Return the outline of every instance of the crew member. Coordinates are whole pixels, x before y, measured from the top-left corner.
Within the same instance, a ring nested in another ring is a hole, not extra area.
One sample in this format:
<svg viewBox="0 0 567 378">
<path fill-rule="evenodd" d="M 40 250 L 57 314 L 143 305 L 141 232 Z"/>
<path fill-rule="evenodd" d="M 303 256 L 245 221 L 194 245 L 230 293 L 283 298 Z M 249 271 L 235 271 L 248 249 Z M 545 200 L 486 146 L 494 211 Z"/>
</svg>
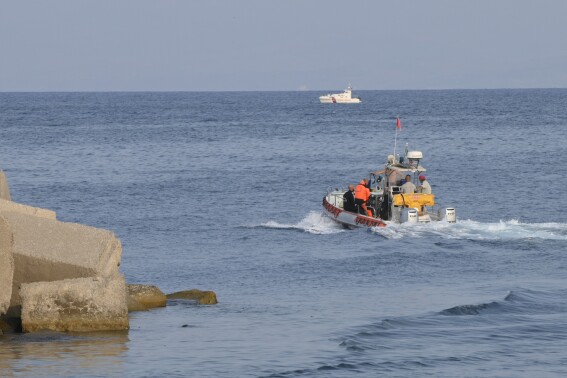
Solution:
<svg viewBox="0 0 567 378">
<path fill-rule="evenodd" d="M 355 190 L 355 202 L 358 207 L 358 211 L 360 214 L 367 215 L 372 217 L 372 211 L 367 208 L 366 204 L 370 196 L 370 191 L 368 187 L 367 188 L 368 181 L 365 177 L 357 186 Z"/>
<path fill-rule="evenodd" d="M 357 213 L 358 211 L 358 207 L 355 202 L 355 194 L 354 196 L 355 189 L 354 185 L 350 184 L 348 188 L 349 190 L 343 194 L 343 207 L 345 211 L 347 211 Z"/>
<path fill-rule="evenodd" d="M 430 185 L 426 179 L 426 176 L 424 175 L 420 175 L 419 177 L 420 185 L 417 189 L 417 192 L 420 193 L 427 194 L 431 194 L 432 192 L 431 186 Z"/>
<path fill-rule="evenodd" d="M 411 180 L 411 177 L 408 173 L 405 178 L 405 182 L 401 187 L 402 194 L 411 194 L 415 193 L 416 189 L 415 183 L 414 185 Z"/>
</svg>

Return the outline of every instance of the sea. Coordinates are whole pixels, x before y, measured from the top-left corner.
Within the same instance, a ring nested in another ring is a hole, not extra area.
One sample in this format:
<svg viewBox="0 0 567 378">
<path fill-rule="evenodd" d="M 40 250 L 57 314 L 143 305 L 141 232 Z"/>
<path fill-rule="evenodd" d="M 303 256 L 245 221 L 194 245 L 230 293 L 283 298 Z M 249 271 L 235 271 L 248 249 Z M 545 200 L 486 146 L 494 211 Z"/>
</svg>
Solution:
<svg viewBox="0 0 567 378">
<path fill-rule="evenodd" d="M 362 104 L 320 104 L 317 98 L 327 91 L 275 92 L 0 93 L 0 168 L 7 174 L 13 201 L 57 211 L 59 221 L 76 222 L 113 231 L 124 244 L 120 269 L 128 283 L 156 284 L 165 294 L 193 288 L 216 291 L 218 305 L 198 305 L 190 301 L 170 301 L 167 307 L 131 313 L 128 332 L 3 334 L 0 338 L 0 377 L 563 377 L 567 372 L 567 89 L 357 91 Z M 384 228 L 344 229 L 323 214 L 321 202 L 328 189 L 345 187 L 381 168 L 393 151 L 404 154 L 405 149 L 423 151 L 423 166 L 438 204 L 456 208 L 458 222 L 415 225 L 391 224 Z M 401 119 L 402 129 L 396 132 L 396 117 Z"/>
</svg>

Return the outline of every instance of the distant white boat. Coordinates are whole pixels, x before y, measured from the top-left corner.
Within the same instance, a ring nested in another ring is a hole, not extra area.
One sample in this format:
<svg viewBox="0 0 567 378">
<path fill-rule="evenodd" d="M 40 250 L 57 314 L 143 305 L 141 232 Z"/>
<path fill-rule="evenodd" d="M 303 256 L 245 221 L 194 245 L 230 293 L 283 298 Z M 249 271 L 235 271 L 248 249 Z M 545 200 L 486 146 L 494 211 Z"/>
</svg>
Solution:
<svg viewBox="0 0 567 378">
<path fill-rule="evenodd" d="M 343 93 L 335 94 L 330 94 L 324 95 L 319 97 L 321 103 L 360 103 L 361 101 L 360 97 L 352 97 L 352 89 L 350 85 L 344 91 Z"/>
</svg>

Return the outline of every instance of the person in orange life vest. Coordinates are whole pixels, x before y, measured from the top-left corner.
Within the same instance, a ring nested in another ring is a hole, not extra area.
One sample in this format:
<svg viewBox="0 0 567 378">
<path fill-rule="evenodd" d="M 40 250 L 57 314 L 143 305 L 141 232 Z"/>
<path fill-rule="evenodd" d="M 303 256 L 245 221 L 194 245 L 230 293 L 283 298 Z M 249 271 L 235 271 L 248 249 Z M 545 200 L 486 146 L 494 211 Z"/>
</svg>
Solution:
<svg viewBox="0 0 567 378">
<path fill-rule="evenodd" d="M 367 188 L 368 181 L 365 177 L 357 186 L 355 190 L 355 202 L 358 206 L 359 213 L 365 215 L 372 217 L 372 211 L 365 206 L 367 202 L 370 197 L 370 191 L 368 187 Z"/>
</svg>

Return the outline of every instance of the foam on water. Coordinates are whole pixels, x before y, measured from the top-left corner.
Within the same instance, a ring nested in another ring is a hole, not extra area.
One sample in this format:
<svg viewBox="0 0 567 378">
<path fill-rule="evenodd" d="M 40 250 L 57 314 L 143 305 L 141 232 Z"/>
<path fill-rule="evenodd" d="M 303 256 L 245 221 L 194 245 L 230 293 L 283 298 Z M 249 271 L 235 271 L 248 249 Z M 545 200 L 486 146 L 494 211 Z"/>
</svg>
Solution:
<svg viewBox="0 0 567 378">
<path fill-rule="evenodd" d="M 333 234 L 345 231 L 345 229 L 329 218 L 322 213 L 314 211 L 310 211 L 300 222 L 293 224 L 280 223 L 272 220 L 253 227 L 257 227 L 273 229 L 287 229 L 298 230 L 314 234 Z"/>
<path fill-rule="evenodd" d="M 522 223 L 517 220 L 502 221 L 491 223 L 487 223 L 470 220 L 462 220 L 453 224 L 442 221 L 416 225 L 390 223 L 387 227 L 379 228 L 372 228 L 372 231 L 388 239 L 400 239 L 406 237 L 411 237 L 415 238 L 435 235 L 450 239 L 473 240 L 485 240 L 492 241 L 501 240 L 508 241 L 528 239 L 555 240 L 567 240 L 567 224 L 563 223 Z"/>
</svg>

